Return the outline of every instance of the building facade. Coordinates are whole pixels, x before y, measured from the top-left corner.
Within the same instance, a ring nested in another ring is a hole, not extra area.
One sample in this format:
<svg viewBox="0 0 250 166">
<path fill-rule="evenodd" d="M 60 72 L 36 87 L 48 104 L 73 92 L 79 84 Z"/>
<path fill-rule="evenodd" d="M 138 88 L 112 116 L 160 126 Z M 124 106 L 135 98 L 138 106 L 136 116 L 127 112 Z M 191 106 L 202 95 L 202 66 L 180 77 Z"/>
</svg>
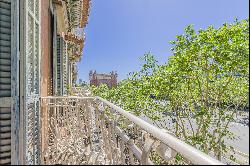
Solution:
<svg viewBox="0 0 250 166">
<path fill-rule="evenodd" d="M 77 71 L 76 64 L 81 58 L 85 40 L 84 29 L 87 25 L 90 6 L 91 4 L 90 0 L 0 0 L 0 164 L 39 164 L 40 151 L 38 146 L 40 141 L 39 136 L 39 117 L 42 110 L 40 110 L 40 98 L 47 96 L 57 96 L 68 95 L 70 87 L 74 86 L 76 79 Z"/>
<path fill-rule="evenodd" d="M 98 86 L 102 84 L 106 84 L 109 88 L 116 87 L 117 85 L 117 79 L 118 75 L 115 71 L 114 73 L 113 71 L 108 74 L 99 74 L 95 71 L 90 71 L 89 75 L 90 85 Z"/>
</svg>

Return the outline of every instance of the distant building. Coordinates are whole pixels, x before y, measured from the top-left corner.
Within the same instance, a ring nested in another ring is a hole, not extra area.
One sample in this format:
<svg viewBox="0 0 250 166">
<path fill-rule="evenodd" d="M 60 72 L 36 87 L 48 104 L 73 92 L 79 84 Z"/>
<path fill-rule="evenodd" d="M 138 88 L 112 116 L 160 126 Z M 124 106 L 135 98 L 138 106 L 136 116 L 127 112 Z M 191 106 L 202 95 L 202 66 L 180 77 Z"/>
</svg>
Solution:
<svg viewBox="0 0 250 166">
<path fill-rule="evenodd" d="M 108 74 L 99 74 L 95 71 L 90 71 L 89 75 L 90 85 L 98 86 L 102 84 L 108 84 L 106 85 L 110 88 L 118 86 L 117 85 L 117 79 L 118 75 L 115 71 L 114 73 L 113 71 Z"/>
</svg>

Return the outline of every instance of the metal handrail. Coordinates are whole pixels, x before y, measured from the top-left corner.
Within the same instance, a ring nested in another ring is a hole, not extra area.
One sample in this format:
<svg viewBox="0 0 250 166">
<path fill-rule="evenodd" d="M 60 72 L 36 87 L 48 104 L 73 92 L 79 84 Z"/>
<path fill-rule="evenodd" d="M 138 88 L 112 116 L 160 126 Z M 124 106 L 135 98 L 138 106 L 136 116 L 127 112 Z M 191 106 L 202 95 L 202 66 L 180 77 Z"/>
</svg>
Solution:
<svg viewBox="0 0 250 166">
<path fill-rule="evenodd" d="M 194 164 L 203 165 L 226 165 L 221 162 L 215 159 L 200 151 L 177 138 L 167 133 L 162 131 L 161 129 L 154 126 L 145 121 L 130 113 L 117 106 L 106 100 L 100 97 L 95 97 L 99 100 L 106 104 L 110 107 L 114 109 L 121 114 L 139 126 L 146 131 L 151 134 L 156 138 L 160 140 L 167 145 L 178 152 L 183 156 L 188 159 Z"/>
<path fill-rule="evenodd" d="M 176 151 L 180 154 L 185 158 L 189 160 L 194 164 L 201 165 L 225 165 L 225 164 L 217 160 L 202 152 L 188 144 L 170 134 L 166 132 L 163 132 L 162 129 L 158 128 L 143 120 L 127 111 L 126 111 L 110 102 L 100 97 L 87 97 L 67 96 L 59 97 L 53 96 L 49 96 L 47 97 L 41 97 L 41 99 L 54 99 L 63 98 L 84 99 L 96 99 L 102 102 L 107 106 L 108 106 L 118 112 L 125 117 L 137 125 L 141 128 L 146 131 L 154 137 L 161 141 L 168 146 Z"/>
<path fill-rule="evenodd" d="M 94 99 L 94 97 L 86 97 L 72 96 L 48 96 L 44 97 L 39 97 L 42 99 L 60 99 L 67 98 L 80 99 Z"/>
</svg>

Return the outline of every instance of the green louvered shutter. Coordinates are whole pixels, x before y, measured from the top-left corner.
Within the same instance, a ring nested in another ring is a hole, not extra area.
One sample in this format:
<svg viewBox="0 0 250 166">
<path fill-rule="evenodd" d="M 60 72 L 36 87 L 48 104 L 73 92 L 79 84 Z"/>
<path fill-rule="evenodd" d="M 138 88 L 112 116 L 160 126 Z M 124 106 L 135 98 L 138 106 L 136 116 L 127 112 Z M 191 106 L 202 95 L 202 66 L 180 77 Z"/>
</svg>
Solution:
<svg viewBox="0 0 250 166">
<path fill-rule="evenodd" d="M 57 95 L 59 96 L 63 94 L 63 86 L 62 88 L 63 80 L 62 76 L 63 74 L 62 75 L 63 70 L 63 49 L 62 51 L 63 45 L 63 39 L 59 36 L 57 36 Z"/>
<path fill-rule="evenodd" d="M 11 27 L 11 1 L 9 0 L 0 0 L 0 165 L 5 164 L 11 164 Z"/>
<path fill-rule="evenodd" d="M 58 95 L 67 95 L 68 93 L 67 87 L 68 85 L 68 61 L 67 48 L 67 44 L 62 37 L 58 36 L 57 37 L 57 91 Z"/>
<path fill-rule="evenodd" d="M 19 68 L 18 57 L 19 43 L 18 33 L 19 29 L 18 18 L 17 16 L 19 12 L 19 1 L 4 0 L 0 0 L 0 165 L 5 164 L 18 164 L 18 155 L 19 151 L 18 146 L 19 116 Z"/>
<path fill-rule="evenodd" d="M 62 87 L 63 85 L 63 95 L 68 95 L 68 65 L 69 61 L 67 51 L 67 44 L 63 39 L 63 48 L 62 46 L 63 55 L 62 59 L 63 63 L 62 71 L 63 75 L 63 80 L 62 85 L 63 83 Z"/>
</svg>

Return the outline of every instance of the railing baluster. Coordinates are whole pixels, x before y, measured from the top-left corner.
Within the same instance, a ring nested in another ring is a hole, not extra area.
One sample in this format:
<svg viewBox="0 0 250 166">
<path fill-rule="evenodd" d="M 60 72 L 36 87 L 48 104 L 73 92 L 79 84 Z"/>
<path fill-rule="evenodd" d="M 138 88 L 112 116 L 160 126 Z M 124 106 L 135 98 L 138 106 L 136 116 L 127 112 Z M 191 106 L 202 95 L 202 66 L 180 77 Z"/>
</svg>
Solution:
<svg viewBox="0 0 250 166">
<path fill-rule="evenodd" d="M 130 165 L 135 165 L 134 156 L 133 151 L 131 149 L 132 144 L 133 144 L 132 140 L 129 140 L 128 144 L 129 154 L 129 159 Z"/>
<path fill-rule="evenodd" d="M 110 126 L 111 122 L 108 122 L 107 134 L 109 142 L 109 150 L 110 158 L 113 160 L 111 160 L 113 165 L 114 161 L 114 157 L 113 146 L 114 146 L 112 140 L 111 132 L 112 132 L 111 128 L 111 124 Z"/>
<path fill-rule="evenodd" d="M 104 143 L 104 147 L 105 153 L 107 156 L 110 161 L 111 159 L 109 153 L 108 141 L 106 137 L 106 133 L 107 135 L 106 130 L 106 126 L 104 120 L 104 116 L 103 118 L 104 114 L 102 112 L 101 117 L 101 121 L 100 119 L 101 123 L 101 127 L 102 139 Z"/>
<path fill-rule="evenodd" d="M 92 136 L 92 129 L 91 124 L 92 126 L 91 115 L 91 111 L 89 107 L 87 107 L 86 110 L 86 114 L 87 120 L 86 118 L 87 132 L 87 136 L 90 144 L 90 148 L 92 151 L 93 148 L 91 136 Z"/>
<path fill-rule="evenodd" d="M 153 146 L 155 142 L 155 140 L 151 139 L 149 135 L 147 134 L 145 134 L 144 137 L 145 137 L 145 141 L 142 152 L 141 161 L 141 165 L 148 165 L 148 164 L 152 165 L 152 163 L 148 162 L 148 160 L 151 149 Z"/>
<path fill-rule="evenodd" d="M 120 146 L 121 152 L 120 150 L 121 156 L 121 162 L 120 160 L 121 163 L 119 164 L 125 165 L 126 164 L 125 161 L 125 156 L 124 151 L 125 147 L 124 142 L 121 138 L 120 142 Z"/>
</svg>

